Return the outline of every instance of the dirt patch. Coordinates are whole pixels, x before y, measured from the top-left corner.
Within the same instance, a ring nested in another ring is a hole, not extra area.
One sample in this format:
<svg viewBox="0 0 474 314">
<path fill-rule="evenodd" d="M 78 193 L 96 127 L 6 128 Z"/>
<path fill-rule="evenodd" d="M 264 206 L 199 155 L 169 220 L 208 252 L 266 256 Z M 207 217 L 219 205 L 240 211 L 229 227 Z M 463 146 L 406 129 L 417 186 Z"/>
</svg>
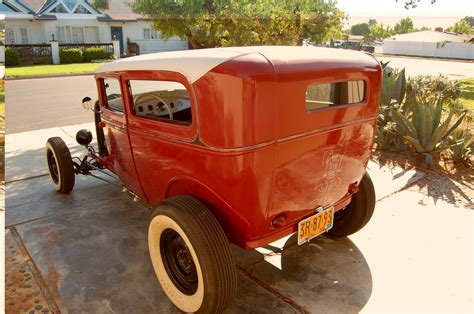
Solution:
<svg viewBox="0 0 474 314">
<path fill-rule="evenodd" d="M 54 307 L 50 307 L 44 296 L 31 268 L 29 264 L 31 263 L 28 256 L 24 254 L 15 240 L 10 230 L 7 230 L 5 234 L 5 264 L 7 271 L 5 275 L 5 309 L 6 313 L 55 313 Z"/>
</svg>

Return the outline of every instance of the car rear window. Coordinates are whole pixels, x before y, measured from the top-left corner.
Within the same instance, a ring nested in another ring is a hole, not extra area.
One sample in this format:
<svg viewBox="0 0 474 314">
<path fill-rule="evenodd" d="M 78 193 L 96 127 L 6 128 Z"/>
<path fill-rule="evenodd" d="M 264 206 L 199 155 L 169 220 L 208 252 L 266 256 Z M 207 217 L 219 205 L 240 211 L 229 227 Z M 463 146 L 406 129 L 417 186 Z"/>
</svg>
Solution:
<svg viewBox="0 0 474 314">
<path fill-rule="evenodd" d="M 361 80 L 356 81 L 351 81 L 317 84 L 313 84 L 309 85 L 306 91 L 306 107 L 308 111 L 312 111 L 325 108 L 344 105 L 359 103 L 363 102 L 365 98 L 365 82 Z"/>
<path fill-rule="evenodd" d="M 185 125 L 192 125 L 192 112 L 190 98 L 189 94 L 184 85 L 178 82 L 149 80 L 130 80 L 129 84 L 133 102 L 133 112 L 138 116 L 163 122 L 175 123 Z"/>
</svg>

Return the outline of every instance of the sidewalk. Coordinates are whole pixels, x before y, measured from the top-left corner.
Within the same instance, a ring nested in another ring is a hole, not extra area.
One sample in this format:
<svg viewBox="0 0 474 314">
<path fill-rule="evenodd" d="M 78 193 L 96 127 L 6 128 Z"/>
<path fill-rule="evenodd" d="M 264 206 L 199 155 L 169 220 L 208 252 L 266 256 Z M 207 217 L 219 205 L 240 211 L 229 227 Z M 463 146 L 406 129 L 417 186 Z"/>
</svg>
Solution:
<svg viewBox="0 0 474 314">
<path fill-rule="evenodd" d="M 248 251 L 233 247 L 238 266 L 239 288 L 233 304 L 225 313 L 312 313 L 406 311 L 473 312 L 473 282 L 474 212 L 440 200 L 436 202 L 423 194 L 405 190 L 408 185 L 422 178 L 424 173 L 380 166 L 371 161 L 369 171 L 374 181 L 378 200 L 374 216 L 367 226 L 356 234 L 347 238 L 335 239 L 321 236 L 302 246 L 295 245 L 295 237 L 291 236 L 256 250 Z M 147 208 L 133 201 L 115 187 L 90 178 L 78 178 L 74 191 L 68 196 L 56 194 L 51 187 L 44 162 L 44 144 L 49 136 L 61 136 L 73 151 L 81 152 L 74 139 L 75 132 L 82 128 L 92 129 L 91 123 L 8 135 L 6 137 L 7 190 L 6 235 L 12 249 L 6 252 L 7 262 L 20 261 L 18 265 L 27 275 L 17 281 L 9 269 L 6 285 L 7 309 L 29 310 L 41 305 L 41 310 L 79 312 L 114 313 L 178 313 L 164 295 L 155 278 L 149 261 L 146 237 L 146 230 L 150 212 Z M 28 294 L 37 296 L 32 300 L 25 298 Z"/>
<path fill-rule="evenodd" d="M 5 180 L 7 183 L 12 181 L 30 178 L 48 174 L 47 167 L 44 157 L 44 150 L 46 142 L 48 138 L 58 136 L 62 138 L 66 143 L 71 151 L 71 154 L 79 154 L 84 152 L 84 148 L 77 144 L 75 138 L 76 132 L 81 129 L 85 129 L 94 130 L 94 122 L 68 126 L 51 128 L 27 132 L 11 134 L 7 134 L 5 139 L 6 143 L 5 151 L 6 167 L 7 171 Z"/>
</svg>

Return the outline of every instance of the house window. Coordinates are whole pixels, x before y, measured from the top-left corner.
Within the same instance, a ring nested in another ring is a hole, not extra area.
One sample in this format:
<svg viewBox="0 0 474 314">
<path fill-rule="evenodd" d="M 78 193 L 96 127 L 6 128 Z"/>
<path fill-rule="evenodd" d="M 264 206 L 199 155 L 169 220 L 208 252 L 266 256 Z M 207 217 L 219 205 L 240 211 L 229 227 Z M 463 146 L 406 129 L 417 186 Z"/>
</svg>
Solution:
<svg viewBox="0 0 474 314">
<path fill-rule="evenodd" d="M 192 125 L 192 114 L 190 98 L 189 94 L 184 85 L 178 82 L 146 80 L 132 80 L 128 82 L 132 96 L 133 102 L 133 110 L 135 115 L 148 119 L 164 122 L 185 125 Z"/>
<path fill-rule="evenodd" d="M 64 43 L 68 42 L 66 40 L 65 27 L 63 26 L 57 26 L 56 29 L 56 40 L 60 42 L 60 43 Z"/>
<path fill-rule="evenodd" d="M 63 0 L 63 1 L 66 5 L 68 7 L 69 11 L 72 11 L 76 5 L 77 4 L 77 0 Z"/>
<path fill-rule="evenodd" d="M 74 12 L 74 13 L 79 14 L 93 14 L 83 6 L 81 5 L 79 5 Z"/>
<path fill-rule="evenodd" d="M 60 2 L 55 8 L 50 11 L 52 13 L 69 13 L 69 12 Z"/>
<path fill-rule="evenodd" d="M 306 92 L 306 107 L 308 111 L 311 111 L 331 107 L 352 104 L 363 102 L 365 97 L 365 85 L 364 81 L 347 81 L 345 82 L 314 84 L 309 85 Z"/>
<path fill-rule="evenodd" d="M 66 26 L 65 29 L 66 37 L 66 41 L 67 43 L 71 43 L 72 42 L 71 35 L 71 28 L 70 26 Z"/>
<path fill-rule="evenodd" d="M 15 44 L 15 33 L 13 28 L 6 28 L 5 31 L 5 42 L 7 45 L 14 44 Z"/>
<path fill-rule="evenodd" d="M 85 38 L 85 42 L 88 43 L 96 43 L 100 42 L 99 37 L 99 28 L 97 27 L 93 27 L 87 26 L 85 27 L 84 28 Z"/>
<path fill-rule="evenodd" d="M 29 44 L 29 42 L 28 29 L 26 28 L 20 28 L 21 42 L 23 44 Z"/>
<path fill-rule="evenodd" d="M 84 31 L 82 27 L 71 27 L 72 44 L 73 43 L 84 43 Z"/>
<path fill-rule="evenodd" d="M 158 37 L 157 31 L 155 29 L 149 28 L 145 28 L 143 33 L 145 41 L 146 40 L 153 39 L 157 39 Z"/>
</svg>

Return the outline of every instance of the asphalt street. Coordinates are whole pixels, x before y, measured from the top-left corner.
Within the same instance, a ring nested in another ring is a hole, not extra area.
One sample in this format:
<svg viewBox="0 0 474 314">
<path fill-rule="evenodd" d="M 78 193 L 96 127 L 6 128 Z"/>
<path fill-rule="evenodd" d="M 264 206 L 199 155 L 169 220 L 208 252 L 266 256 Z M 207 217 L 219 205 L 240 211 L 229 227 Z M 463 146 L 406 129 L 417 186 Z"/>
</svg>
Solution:
<svg viewBox="0 0 474 314">
<path fill-rule="evenodd" d="M 88 76 L 78 76 L 51 78 L 44 78 L 17 80 L 6 81 L 6 132 L 9 134 L 41 129 L 88 122 L 93 121 L 93 112 L 82 108 L 81 103 L 82 98 L 87 96 L 97 100 L 96 84 L 93 75 Z"/>
<path fill-rule="evenodd" d="M 377 59 L 384 62 L 390 61 L 389 66 L 396 68 L 405 68 L 407 75 L 411 76 L 422 75 L 436 75 L 440 73 L 447 76 L 450 79 L 461 79 L 474 77 L 474 62 L 467 62 L 451 61 L 428 59 L 419 58 L 378 56 Z"/>
<path fill-rule="evenodd" d="M 82 98 L 86 96 L 97 99 L 95 79 L 91 76 L 77 76 L 53 78 L 47 78 L 16 80 L 7 80 L 6 85 L 6 114 L 7 118 L 6 131 L 9 134 L 68 125 L 79 124 L 93 121 L 92 113 L 82 108 L 81 103 Z M 390 61 L 390 65 L 394 67 L 405 67 L 408 75 L 431 74 L 444 73 L 452 79 L 460 79 L 474 76 L 474 63 L 423 59 L 384 57 L 378 57 L 379 60 Z"/>
</svg>

